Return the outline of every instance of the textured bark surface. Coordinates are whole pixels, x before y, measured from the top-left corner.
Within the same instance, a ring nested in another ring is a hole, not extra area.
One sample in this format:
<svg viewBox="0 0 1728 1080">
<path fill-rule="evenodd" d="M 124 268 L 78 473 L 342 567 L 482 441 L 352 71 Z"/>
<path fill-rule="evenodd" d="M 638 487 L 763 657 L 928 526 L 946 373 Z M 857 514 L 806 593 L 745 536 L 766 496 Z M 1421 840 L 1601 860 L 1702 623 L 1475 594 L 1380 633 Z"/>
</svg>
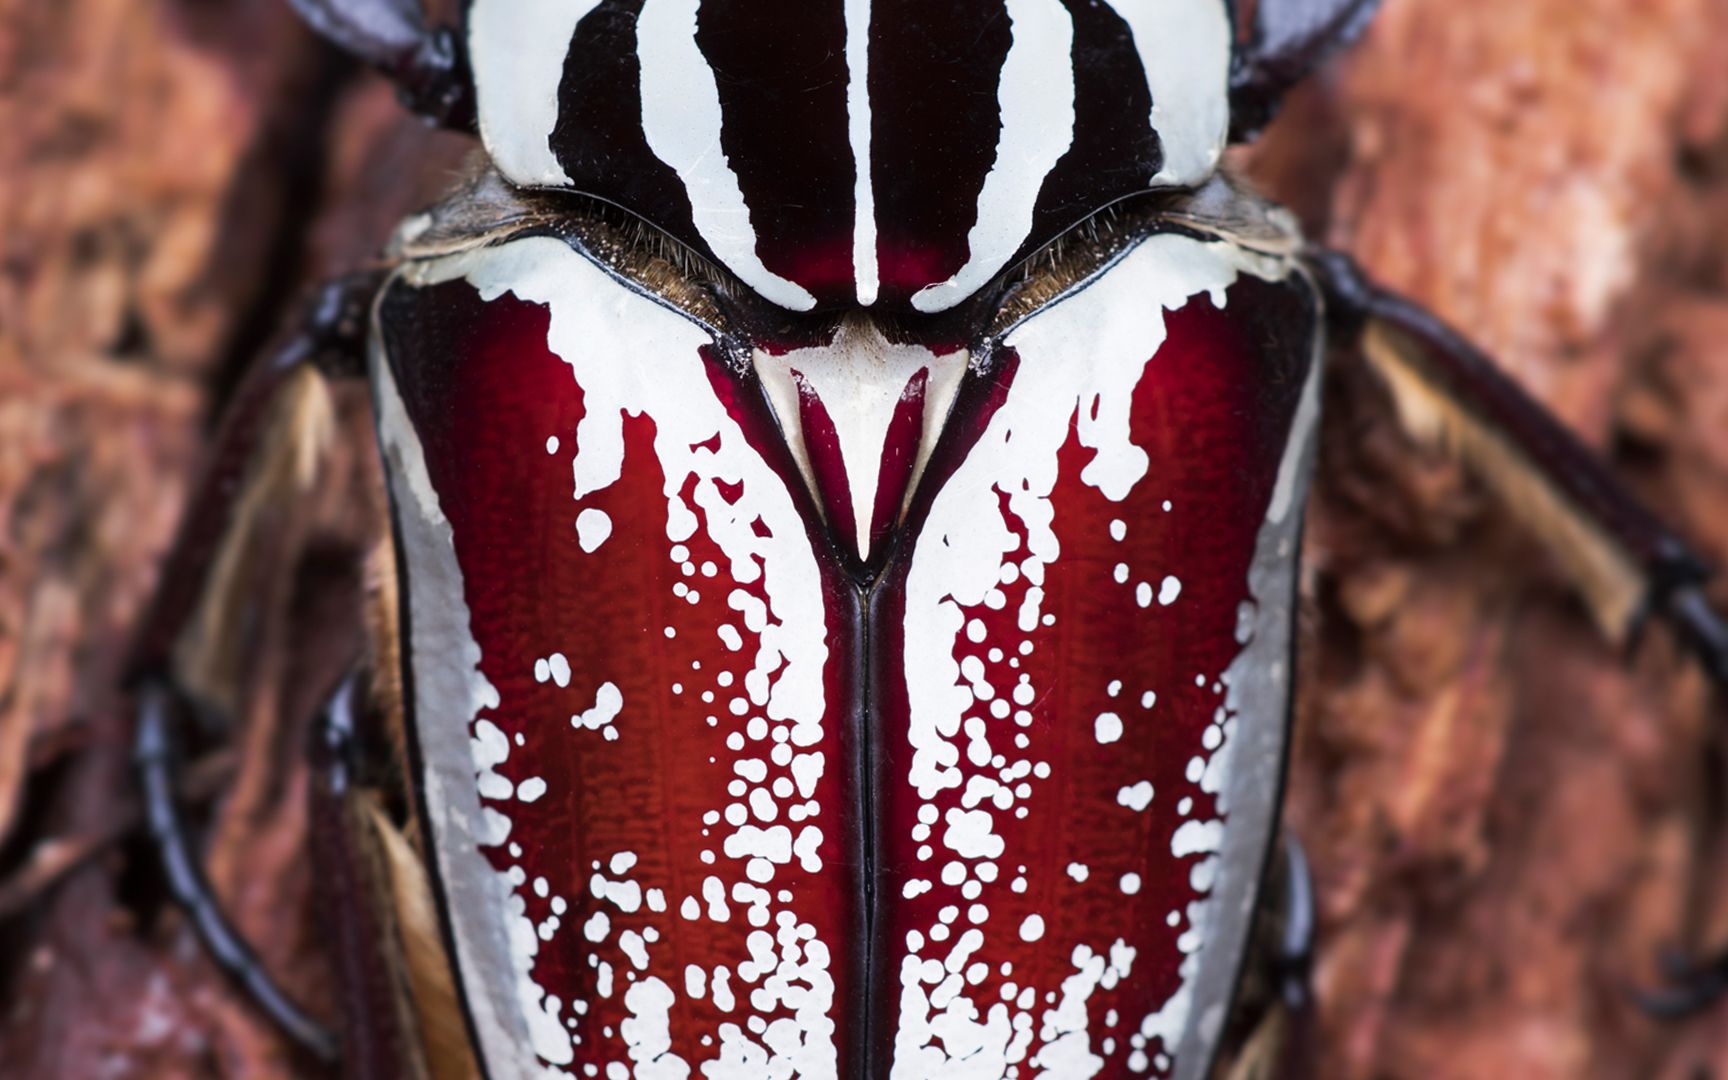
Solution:
<svg viewBox="0 0 1728 1080">
<path fill-rule="evenodd" d="M 366 259 L 399 215 L 434 192 L 465 147 L 399 116 L 387 88 L 338 61 L 301 32 L 279 0 L 0 0 L 0 401 L 0 1074 L 22 1077 L 284 1076 L 310 1073 L 211 968 L 140 862 L 117 665 L 197 469 L 215 410 L 307 281 Z M 1659 631 L 1625 658 L 1601 642 L 1544 557 L 1500 521 L 1466 477 L 1402 439 L 1376 389 L 1339 365 L 1308 539 L 1302 696 L 1288 807 L 1315 864 L 1323 923 L 1317 969 L 1324 1077 L 1678 1077 L 1728 1069 L 1728 1011 L 1669 1026 L 1642 1018 L 1626 991 L 1651 977 L 1658 945 L 1728 941 L 1728 904 L 1714 902 L 1728 864 L 1708 690 Z M 1728 553 L 1728 7 L 1719 0 L 1391 0 L 1364 45 L 1300 95 L 1242 164 L 1321 235 L 1469 331 L 1720 562 Z M 210 792 L 210 874 L 275 971 L 311 1002 L 331 999 L 305 855 L 305 788 L 290 693 L 297 669 L 282 632 L 262 640 L 248 725 L 201 763 L 191 793 Z M 287 579 L 275 610 L 298 611 Z"/>
</svg>

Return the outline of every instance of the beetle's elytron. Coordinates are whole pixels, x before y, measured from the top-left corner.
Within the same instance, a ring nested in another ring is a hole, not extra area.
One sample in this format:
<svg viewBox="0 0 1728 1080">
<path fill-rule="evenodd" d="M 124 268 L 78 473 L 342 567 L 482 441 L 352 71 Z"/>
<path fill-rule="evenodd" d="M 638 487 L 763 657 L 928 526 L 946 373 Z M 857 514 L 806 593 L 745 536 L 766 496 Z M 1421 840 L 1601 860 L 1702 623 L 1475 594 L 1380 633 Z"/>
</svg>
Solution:
<svg viewBox="0 0 1728 1080">
<path fill-rule="evenodd" d="M 141 763 L 170 876 L 218 956 L 303 1040 L 359 1076 L 1022 1079 L 1206 1075 L 1225 1030 L 1275 829 L 1290 697 L 1294 577 L 1327 325 L 1365 350 L 1411 427 L 1446 436 L 1565 559 L 1604 628 L 1619 635 L 1650 613 L 1671 619 L 1721 677 L 1728 652 L 1686 549 L 1626 500 L 1570 438 L 1451 333 L 1302 240 L 1289 217 L 1218 171 L 1223 148 L 1268 120 L 1282 91 L 1367 21 L 1368 0 L 1262 0 L 1243 41 L 1226 0 L 469 0 L 459 30 L 426 29 L 414 0 L 295 0 L 315 27 L 397 77 L 411 106 L 481 136 L 486 157 L 441 205 L 401 225 L 386 269 L 338 283 L 248 392 L 137 651 Z M 348 877 L 389 868 L 336 934 L 381 959 L 347 965 L 361 985 L 338 1041 L 279 995 L 206 897 L 168 792 L 175 720 L 201 690 L 176 643 L 219 586 L 259 455 L 293 453 L 260 434 L 281 401 L 365 371 L 392 505 L 395 577 L 369 653 L 371 708 L 348 686 L 329 709 L 328 789 L 338 807 L 365 794 L 343 732 L 365 722 L 405 731 L 401 813 L 329 813 Z"/>
</svg>

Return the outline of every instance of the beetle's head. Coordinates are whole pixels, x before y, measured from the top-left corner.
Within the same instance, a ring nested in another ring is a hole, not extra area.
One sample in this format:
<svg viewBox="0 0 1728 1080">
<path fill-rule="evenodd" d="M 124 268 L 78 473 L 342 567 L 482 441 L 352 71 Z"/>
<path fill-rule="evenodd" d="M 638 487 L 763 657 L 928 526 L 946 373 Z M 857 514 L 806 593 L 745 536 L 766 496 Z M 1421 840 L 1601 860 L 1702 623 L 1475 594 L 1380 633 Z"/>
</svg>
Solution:
<svg viewBox="0 0 1728 1080">
<path fill-rule="evenodd" d="M 758 298 L 793 313 L 868 308 L 887 315 L 934 315 L 989 294 L 1006 271 L 1101 208 L 1140 192 L 1192 188 L 1212 175 L 1228 135 L 1232 22 L 1224 0 L 471 0 L 465 25 L 482 138 L 499 171 L 518 187 L 579 193 L 619 205 L 722 266 Z"/>
</svg>

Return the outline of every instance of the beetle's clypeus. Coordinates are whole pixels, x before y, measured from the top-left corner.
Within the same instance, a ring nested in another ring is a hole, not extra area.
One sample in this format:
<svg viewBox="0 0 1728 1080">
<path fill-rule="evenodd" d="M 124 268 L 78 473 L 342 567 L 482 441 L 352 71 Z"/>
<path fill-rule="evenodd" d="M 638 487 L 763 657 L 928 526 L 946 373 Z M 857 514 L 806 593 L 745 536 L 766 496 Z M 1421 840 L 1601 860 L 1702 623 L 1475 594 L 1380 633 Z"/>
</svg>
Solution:
<svg viewBox="0 0 1728 1080">
<path fill-rule="evenodd" d="M 1373 5 L 1345 0 L 1262 0 L 1244 41 L 1224 0 L 469 0 L 459 31 L 426 29 L 412 0 L 294 0 L 317 28 L 396 75 L 411 106 L 481 136 L 486 154 L 443 203 L 403 224 L 384 267 L 332 287 L 245 397 L 139 644 L 140 762 L 171 882 L 217 954 L 301 1040 L 360 1076 L 969 1077 L 1205 1076 L 1225 1034 L 1275 828 L 1289 705 L 1295 569 L 1328 324 L 1364 352 L 1412 428 L 1446 437 L 1561 555 L 1606 631 L 1621 636 L 1650 612 L 1670 618 L 1721 677 L 1728 651 L 1686 549 L 1624 497 L 1573 441 L 1453 333 L 1301 240 L 1289 218 L 1218 171 L 1221 150 L 1268 119 L 1286 85 L 1358 30 Z M 194 620 L 240 607 L 230 555 L 250 540 L 243 506 L 297 436 L 263 433 L 285 398 L 363 371 L 369 379 L 391 510 L 388 584 L 376 590 L 366 668 L 329 705 L 318 849 L 325 874 L 350 884 L 335 927 L 345 972 L 341 1045 L 281 996 L 208 900 L 170 794 L 175 721 L 189 699 L 216 697 L 179 645 Z M 399 730 L 407 752 L 393 770 L 365 762 L 363 729 Z"/>
</svg>

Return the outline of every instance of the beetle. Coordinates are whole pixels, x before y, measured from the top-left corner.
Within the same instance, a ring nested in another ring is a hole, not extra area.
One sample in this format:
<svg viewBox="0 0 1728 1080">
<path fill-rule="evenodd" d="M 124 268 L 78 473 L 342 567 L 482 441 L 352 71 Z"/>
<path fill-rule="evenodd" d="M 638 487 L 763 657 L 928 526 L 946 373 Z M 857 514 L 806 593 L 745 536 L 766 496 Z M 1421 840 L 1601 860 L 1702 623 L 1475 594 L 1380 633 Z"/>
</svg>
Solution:
<svg viewBox="0 0 1728 1080">
<path fill-rule="evenodd" d="M 1205 1076 L 1223 1039 L 1273 844 L 1288 724 L 1295 567 L 1325 348 L 1358 346 L 1411 429 L 1447 439 L 1568 567 L 1602 627 L 1617 638 L 1651 615 L 1671 622 L 1720 682 L 1728 678 L 1728 632 L 1702 599 L 1700 561 L 1462 337 L 1301 237 L 1290 217 L 1218 168 L 1222 149 L 1268 122 L 1284 90 L 1363 27 L 1374 5 L 1356 0 L 1266 0 L 1242 42 L 1222 0 L 925 4 L 519 3 L 471 0 L 459 28 L 430 28 L 407 0 L 295 0 L 315 28 L 395 76 L 416 112 L 479 134 L 486 156 L 443 202 L 401 226 L 384 266 L 332 284 L 242 396 L 133 659 L 140 771 L 168 878 L 212 951 L 299 1040 L 356 1075 Z M 188 638 L 245 605 L 225 572 L 249 541 L 245 505 L 298 445 L 276 422 L 331 380 L 368 380 L 391 503 L 390 559 L 366 658 L 326 707 L 319 859 L 330 876 L 357 883 L 334 928 L 351 961 L 339 1041 L 280 993 L 208 897 L 173 796 L 172 765 L 185 714 L 214 699 Z M 363 754 L 369 727 L 401 732 L 401 773 L 380 779 Z M 1294 872 L 1285 963 L 1300 968 L 1303 891 Z M 395 784 L 399 813 L 364 813 L 365 792 Z"/>
</svg>

